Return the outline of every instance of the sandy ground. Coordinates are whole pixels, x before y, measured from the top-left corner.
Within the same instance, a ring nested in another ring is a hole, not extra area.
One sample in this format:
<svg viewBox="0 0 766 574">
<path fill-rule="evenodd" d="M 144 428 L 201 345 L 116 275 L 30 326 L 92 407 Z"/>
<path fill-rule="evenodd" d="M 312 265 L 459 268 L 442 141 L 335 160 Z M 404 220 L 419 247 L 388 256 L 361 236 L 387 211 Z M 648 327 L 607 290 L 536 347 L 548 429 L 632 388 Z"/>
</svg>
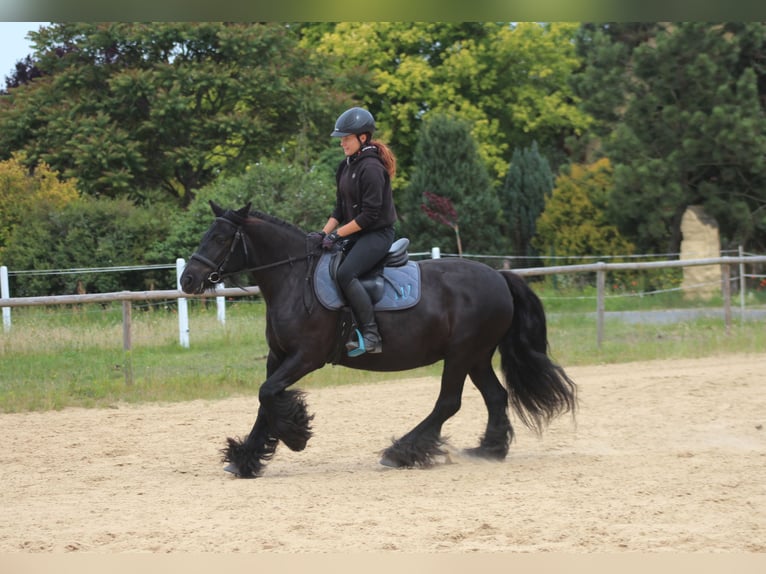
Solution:
<svg viewBox="0 0 766 574">
<path fill-rule="evenodd" d="M 262 478 L 242 481 L 222 472 L 219 455 L 225 436 L 247 434 L 258 406 L 255 398 L 106 409 L 0 415 L 0 553 L 130 552 L 357 553 L 633 552 L 764 553 L 766 545 L 766 354 L 572 368 L 568 370 L 579 385 L 581 404 L 576 424 L 566 416 L 554 422 L 540 439 L 521 426 L 506 462 L 483 462 L 460 456 L 460 449 L 476 445 L 486 417 L 479 393 L 467 384 L 462 409 L 444 428 L 453 449 L 452 462 L 424 470 L 392 470 L 378 465 L 378 451 L 416 424 L 430 409 L 439 387 L 436 379 L 417 379 L 310 391 L 308 399 L 316 434 L 302 454 L 281 447 Z"/>
</svg>

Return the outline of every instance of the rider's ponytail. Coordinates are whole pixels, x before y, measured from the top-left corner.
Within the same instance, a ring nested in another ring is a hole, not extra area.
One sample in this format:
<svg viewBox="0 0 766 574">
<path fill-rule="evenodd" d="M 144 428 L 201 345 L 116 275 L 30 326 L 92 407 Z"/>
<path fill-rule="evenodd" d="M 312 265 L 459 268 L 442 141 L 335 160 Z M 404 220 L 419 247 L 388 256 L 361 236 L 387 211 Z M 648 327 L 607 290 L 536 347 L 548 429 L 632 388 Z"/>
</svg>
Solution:
<svg viewBox="0 0 766 574">
<path fill-rule="evenodd" d="M 391 179 L 395 178 L 396 170 L 396 165 L 397 163 L 396 158 L 391 149 L 381 141 L 374 140 L 369 143 L 378 148 L 379 156 L 387 170 Z"/>
</svg>

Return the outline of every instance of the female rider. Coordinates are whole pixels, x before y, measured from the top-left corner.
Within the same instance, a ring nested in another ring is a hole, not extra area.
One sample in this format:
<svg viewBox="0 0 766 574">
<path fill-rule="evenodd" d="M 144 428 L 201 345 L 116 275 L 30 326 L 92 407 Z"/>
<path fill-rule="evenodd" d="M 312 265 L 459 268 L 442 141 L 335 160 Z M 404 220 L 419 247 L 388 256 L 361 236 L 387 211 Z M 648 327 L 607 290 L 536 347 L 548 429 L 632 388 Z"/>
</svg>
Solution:
<svg viewBox="0 0 766 574">
<path fill-rule="evenodd" d="M 335 207 L 320 234 L 324 249 L 332 249 L 335 243 L 344 240 L 346 255 L 337 272 L 337 281 L 353 313 L 361 334 L 359 341 L 354 337 L 345 345 L 350 356 L 382 352 L 382 339 L 376 322 L 370 297 L 359 280 L 360 276 L 374 267 L 387 253 L 394 240 L 394 224 L 397 220 L 391 185 L 396 169 L 396 158 L 384 143 L 372 139 L 375 123 L 372 114 L 364 108 L 354 107 L 341 113 L 330 136 L 338 137 L 346 157 L 340 164 L 336 173 L 337 190 Z"/>
</svg>

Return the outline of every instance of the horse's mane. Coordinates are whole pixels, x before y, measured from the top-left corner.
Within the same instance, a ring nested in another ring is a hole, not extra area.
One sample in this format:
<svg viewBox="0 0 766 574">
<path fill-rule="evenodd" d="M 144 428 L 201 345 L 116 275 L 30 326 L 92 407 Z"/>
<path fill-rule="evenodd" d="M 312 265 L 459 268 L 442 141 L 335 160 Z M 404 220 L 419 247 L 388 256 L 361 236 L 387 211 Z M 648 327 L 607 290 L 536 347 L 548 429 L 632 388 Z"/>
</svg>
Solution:
<svg viewBox="0 0 766 574">
<path fill-rule="evenodd" d="M 270 214 L 267 214 L 257 210 L 249 210 L 249 218 L 256 218 L 268 222 L 295 232 L 305 236 L 306 232 L 295 225 Z"/>
</svg>

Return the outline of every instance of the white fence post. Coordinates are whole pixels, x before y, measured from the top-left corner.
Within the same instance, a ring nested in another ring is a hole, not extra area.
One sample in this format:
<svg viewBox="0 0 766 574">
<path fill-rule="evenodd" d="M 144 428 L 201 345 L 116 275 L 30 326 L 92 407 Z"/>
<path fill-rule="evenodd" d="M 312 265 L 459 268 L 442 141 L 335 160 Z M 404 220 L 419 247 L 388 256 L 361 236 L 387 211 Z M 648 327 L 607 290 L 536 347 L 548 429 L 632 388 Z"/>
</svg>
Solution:
<svg viewBox="0 0 766 574">
<path fill-rule="evenodd" d="M 189 348 L 189 330 L 188 309 L 187 298 L 179 298 L 177 301 L 178 307 L 179 329 L 179 341 L 181 346 L 185 348 Z M 177 287 L 180 292 L 181 290 L 180 279 L 185 267 L 185 260 L 181 258 L 176 259 L 177 283 Z"/>
<path fill-rule="evenodd" d="M 431 254 L 432 259 L 438 259 L 441 257 L 440 252 L 440 248 L 438 247 L 432 247 Z"/>
<path fill-rule="evenodd" d="M 225 326 L 226 318 L 225 297 L 220 295 L 216 297 L 217 313 L 217 318 L 219 322 Z M 224 284 L 225 283 L 221 282 L 216 285 L 216 291 L 220 291 L 224 288 Z"/>
<path fill-rule="evenodd" d="M 7 267 L 3 265 L 4 266 L 0 266 L 0 298 L 6 299 L 10 298 L 8 275 L 8 271 Z M 11 328 L 11 307 L 2 307 L 3 327 L 5 332 L 9 332 Z"/>
</svg>

